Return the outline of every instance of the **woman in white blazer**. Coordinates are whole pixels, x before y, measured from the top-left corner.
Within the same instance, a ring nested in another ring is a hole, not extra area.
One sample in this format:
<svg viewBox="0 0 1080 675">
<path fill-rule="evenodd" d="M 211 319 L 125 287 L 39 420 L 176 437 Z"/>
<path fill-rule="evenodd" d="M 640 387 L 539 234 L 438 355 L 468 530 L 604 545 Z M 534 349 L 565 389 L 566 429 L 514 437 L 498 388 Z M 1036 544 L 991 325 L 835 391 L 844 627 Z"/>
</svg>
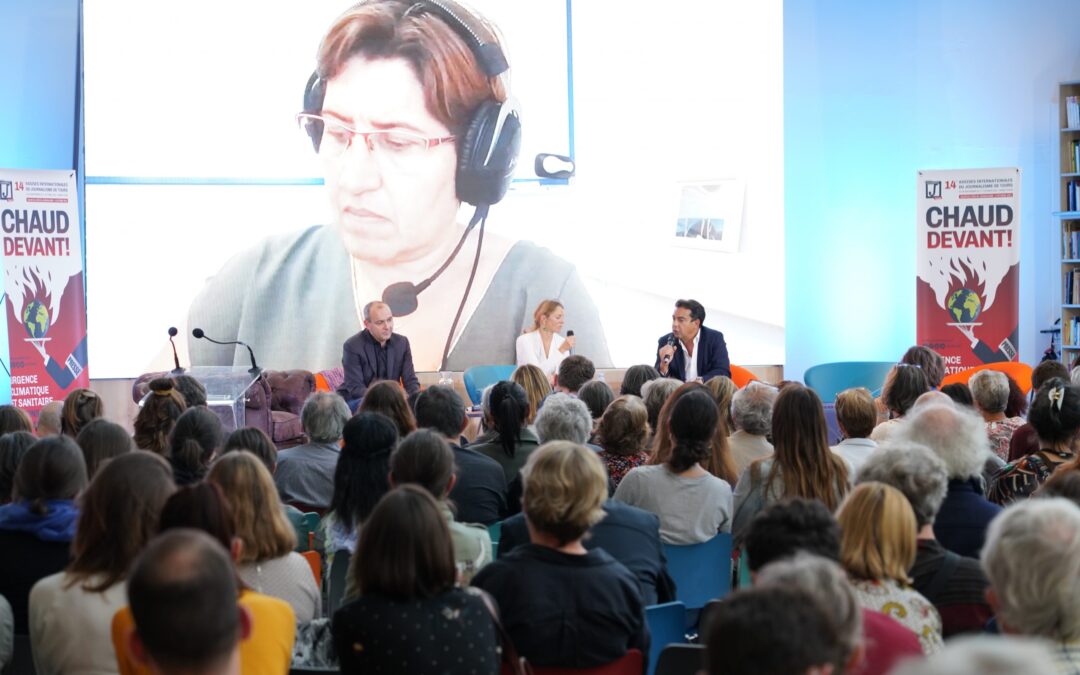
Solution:
<svg viewBox="0 0 1080 675">
<path fill-rule="evenodd" d="M 573 349 L 575 342 L 575 336 L 563 337 L 560 333 L 564 323 L 564 309 L 562 304 L 556 300 L 549 299 L 541 302 L 534 312 L 534 325 L 516 339 L 516 362 L 518 366 L 529 364 L 537 365 L 550 379 L 558 369 L 560 363 Z"/>
</svg>

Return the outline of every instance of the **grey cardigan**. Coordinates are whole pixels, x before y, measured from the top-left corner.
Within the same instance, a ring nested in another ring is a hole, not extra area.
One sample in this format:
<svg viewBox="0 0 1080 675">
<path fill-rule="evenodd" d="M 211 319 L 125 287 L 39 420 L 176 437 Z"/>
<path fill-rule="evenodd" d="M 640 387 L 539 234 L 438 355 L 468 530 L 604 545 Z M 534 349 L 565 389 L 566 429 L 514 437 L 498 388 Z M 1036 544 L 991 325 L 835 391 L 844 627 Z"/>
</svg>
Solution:
<svg viewBox="0 0 1080 675">
<path fill-rule="evenodd" d="M 352 289 L 349 257 L 334 226 L 315 226 L 298 233 L 270 238 L 229 260 L 196 297 L 189 311 L 189 326 L 203 328 L 208 336 L 221 341 L 241 340 L 251 345 L 261 366 L 270 369 L 304 368 L 313 372 L 339 366 L 344 342 L 359 330 Z M 472 289 L 484 295 L 448 357 L 447 370 L 459 371 L 481 364 L 514 364 L 516 338 L 532 321 L 532 313 L 542 299 L 557 298 L 566 306 L 566 325 L 578 332 L 577 352 L 590 358 L 597 367 L 612 367 L 604 332 L 595 306 L 573 265 L 531 242 L 519 241 L 511 248 L 487 289 Z M 192 365 L 248 365 L 247 351 L 241 346 L 233 350 L 201 340 L 189 340 Z"/>
</svg>

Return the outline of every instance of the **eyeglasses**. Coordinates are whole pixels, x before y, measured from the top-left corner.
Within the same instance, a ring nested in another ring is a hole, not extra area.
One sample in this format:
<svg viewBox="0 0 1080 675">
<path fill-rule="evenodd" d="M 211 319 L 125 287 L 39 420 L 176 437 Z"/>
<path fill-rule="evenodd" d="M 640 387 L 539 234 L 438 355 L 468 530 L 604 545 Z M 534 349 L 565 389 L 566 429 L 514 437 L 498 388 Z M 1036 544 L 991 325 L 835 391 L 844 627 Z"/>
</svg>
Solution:
<svg viewBox="0 0 1080 675">
<path fill-rule="evenodd" d="M 300 113 L 296 117 L 299 126 L 308 136 L 317 141 L 317 149 L 320 155 L 330 159 L 340 159 L 352 145 L 355 138 L 360 136 L 370 152 L 399 164 L 407 163 L 421 157 L 424 151 L 436 146 L 454 141 L 456 136 L 426 137 L 400 130 L 386 130 L 361 132 L 335 119 L 308 113 Z"/>
</svg>

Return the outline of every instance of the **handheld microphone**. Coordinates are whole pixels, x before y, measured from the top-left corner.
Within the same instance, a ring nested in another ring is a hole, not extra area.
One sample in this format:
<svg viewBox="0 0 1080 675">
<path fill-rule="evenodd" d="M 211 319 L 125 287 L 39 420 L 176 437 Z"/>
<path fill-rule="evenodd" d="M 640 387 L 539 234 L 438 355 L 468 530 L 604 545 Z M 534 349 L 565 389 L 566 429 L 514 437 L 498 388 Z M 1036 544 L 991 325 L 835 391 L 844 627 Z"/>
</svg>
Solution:
<svg viewBox="0 0 1080 675">
<path fill-rule="evenodd" d="M 177 327 L 169 327 L 168 330 L 169 340 L 172 348 L 174 359 L 174 368 L 171 372 L 172 375 L 178 375 L 185 372 L 183 368 L 181 368 L 175 343 L 173 339 L 178 333 Z"/>
<path fill-rule="evenodd" d="M 673 335 L 669 335 L 666 346 L 670 347 L 674 347 L 676 342 Z M 673 354 L 668 354 L 662 359 L 662 363 L 665 365 L 669 364 L 672 359 Z"/>
<path fill-rule="evenodd" d="M 247 371 L 256 376 L 260 374 L 262 369 L 257 366 L 252 348 L 247 344 L 241 341 L 217 341 L 205 335 L 204 331 L 200 328 L 193 328 L 192 335 L 197 339 L 205 339 L 213 343 L 221 345 L 240 345 L 246 347 L 249 353 L 251 364 L 251 368 Z"/>
<path fill-rule="evenodd" d="M 566 334 L 568 338 L 574 336 L 574 331 L 572 330 L 568 330 Z M 569 350 L 569 354 L 574 356 L 575 350 L 572 346 Z"/>
</svg>

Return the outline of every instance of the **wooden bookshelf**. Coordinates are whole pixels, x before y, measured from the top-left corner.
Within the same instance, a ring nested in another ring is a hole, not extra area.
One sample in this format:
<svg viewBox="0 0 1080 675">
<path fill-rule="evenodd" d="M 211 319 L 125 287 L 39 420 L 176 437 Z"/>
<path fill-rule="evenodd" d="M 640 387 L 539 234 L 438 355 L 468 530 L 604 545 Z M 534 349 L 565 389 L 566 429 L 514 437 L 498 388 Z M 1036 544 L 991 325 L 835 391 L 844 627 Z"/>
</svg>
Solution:
<svg viewBox="0 0 1080 675">
<path fill-rule="evenodd" d="M 1061 348 L 1062 361 L 1068 366 L 1080 351 L 1080 82 L 1064 82 L 1059 84 L 1058 106 L 1059 122 L 1059 210 L 1052 215 L 1060 222 L 1061 247 Z"/>
</svg>

